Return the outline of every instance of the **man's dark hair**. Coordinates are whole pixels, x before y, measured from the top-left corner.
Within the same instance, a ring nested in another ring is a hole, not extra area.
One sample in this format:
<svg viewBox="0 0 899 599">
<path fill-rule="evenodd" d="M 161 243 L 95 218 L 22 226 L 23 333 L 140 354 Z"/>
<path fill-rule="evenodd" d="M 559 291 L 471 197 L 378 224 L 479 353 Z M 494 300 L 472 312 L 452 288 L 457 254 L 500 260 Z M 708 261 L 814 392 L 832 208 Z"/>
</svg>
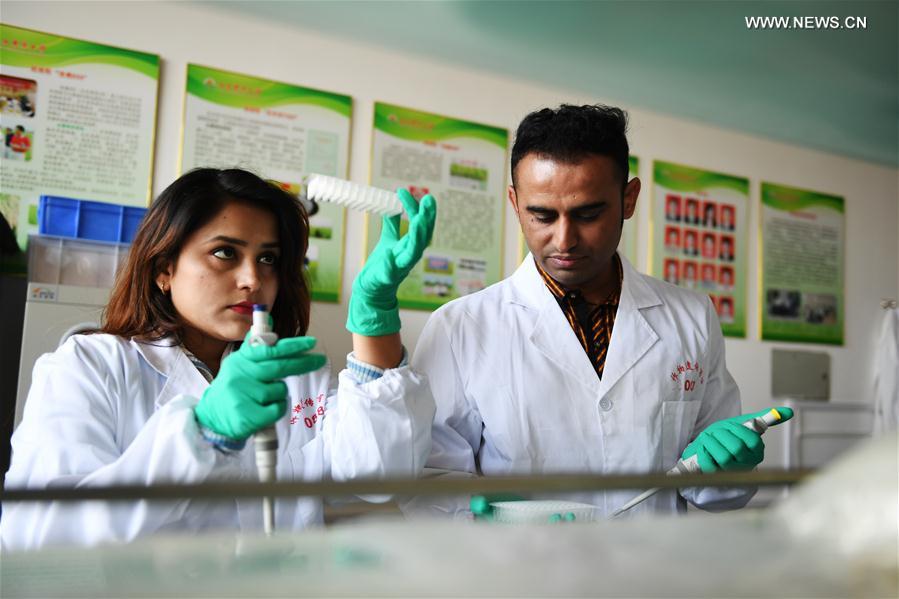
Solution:
<svg viewBox="0 0 899 599">
<path fill-rule="evenodd" d="M 511 156 L 511 167 L 513 186 L 515 185 L 517 163 L 530 153 L 571 164 L 579 162 L 592 154 L 607 156 L 614 161 L 622 181 L 622 190 L 627 183 L 629 147 L 626 136 L 627 122 L 627 113 L 619 108 L 602 105 L 588 105 L 578 106 L 563 104 L 556 109 L 545 108 L 528 114 L 519 124 Z"/>
</svg>

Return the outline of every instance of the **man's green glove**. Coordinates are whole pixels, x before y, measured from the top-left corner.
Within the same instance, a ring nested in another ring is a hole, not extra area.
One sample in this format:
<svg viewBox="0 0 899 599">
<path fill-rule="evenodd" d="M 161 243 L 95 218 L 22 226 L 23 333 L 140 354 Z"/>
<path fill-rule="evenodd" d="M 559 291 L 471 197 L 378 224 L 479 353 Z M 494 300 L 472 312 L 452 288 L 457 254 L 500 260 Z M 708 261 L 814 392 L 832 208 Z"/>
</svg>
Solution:
<svg viewBox="0 0 899 599">
<path fill-rule="evenodd" d="M 491 521 L 494 519 L 494 508 L 490 503 L 505 501 L 521 501 L 526 499 L 524 497 L 516 494 L 510 494 L 496 493 L 498 494 L 476 495 L 472 495 L 470 501 L 470 509 L 476 520 Z"/>
<path fill-rule="evenodd" d="M 366 336 L 382 336 L 398 332 L 401 328 L 396 294 L 400 284 L 419 260 L 432 237 L 436 219 L 436 203 L 432 195 L 426 195 L 418 203 L 407 190 L 400 188 L 396 192 L 409 218 L 409 231 L 400 238 L 401 215 L 383 217 L 380 239 L 353 284 L 348 310 L 347 328 L 350 332 Z"/>
<path fill-rule="evenodd" d="M 687 460 L 695 454 L 702 472 L 707 473 L 722 470 L 749 470 L 760 464 L 764 457 L 764 445 L 760 434 L 744 426 L 744 423 L 768 414 L 772 408 L 768 408 L 755 413 L 746 414 L 714 422 L 701 432 L 693 442 L 688 445 L 681 456 L 681 460 Z M 771 426 L 787 421 L 794 415 L 790 408 L 778 407 L 777 411 L 781 418 Z"/>
<path fill-rule="evenodd" d="M 243 344 L 240 349 L 225 358 L 218 374 L 206 390 L 195 408 L 196 420 L 204 427 L 220 435 L 238 441 L 244 440 L 259 430 L 275 423 L 287 410 L 287 386 L 281 379 L 314 371 L 322 367 L 326 361 L 325 355 L 307 353 L 317 343 L 314 337 L 283 338 L 273 346 Z"/>
</svg>

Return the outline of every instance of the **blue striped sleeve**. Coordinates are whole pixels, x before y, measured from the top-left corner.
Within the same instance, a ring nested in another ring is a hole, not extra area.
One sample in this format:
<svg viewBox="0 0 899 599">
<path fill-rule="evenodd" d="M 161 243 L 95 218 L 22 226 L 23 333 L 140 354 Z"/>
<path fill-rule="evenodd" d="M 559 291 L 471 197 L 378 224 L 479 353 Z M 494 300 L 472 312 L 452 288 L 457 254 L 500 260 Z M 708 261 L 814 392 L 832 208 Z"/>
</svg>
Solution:
<svg viewBox="0 0 899 599">
<path fill-rule="evenodd" d="M 357 359 L 352 352 L 347 355 L 347 368 L 357 383 L 362 384 L 381 378 L 386 370 Z M 408 365 L 408 355 L 405 347 L 403 347 L 402 359 L 396 368 L 402 367 Z"/>
</svg>

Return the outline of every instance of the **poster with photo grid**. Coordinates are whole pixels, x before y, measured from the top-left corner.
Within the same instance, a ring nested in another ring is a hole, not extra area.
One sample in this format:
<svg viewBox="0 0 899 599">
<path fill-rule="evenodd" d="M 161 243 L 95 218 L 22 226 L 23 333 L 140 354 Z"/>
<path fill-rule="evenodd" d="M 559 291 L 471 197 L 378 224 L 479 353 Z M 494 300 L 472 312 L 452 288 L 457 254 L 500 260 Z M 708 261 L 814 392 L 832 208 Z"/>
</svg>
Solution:
<svg viewBox="0 0 899 599">
<path fill-rule="evenodd" d="M 653 166 L 653 197 L 651 217 L 650 273 L 678 286 L 708 294 L 715 307 L 725 336 L 746 337 L 747 255 L 747 229 L 749 198 L 749 179 L 656 160 Z"/>
</svg>

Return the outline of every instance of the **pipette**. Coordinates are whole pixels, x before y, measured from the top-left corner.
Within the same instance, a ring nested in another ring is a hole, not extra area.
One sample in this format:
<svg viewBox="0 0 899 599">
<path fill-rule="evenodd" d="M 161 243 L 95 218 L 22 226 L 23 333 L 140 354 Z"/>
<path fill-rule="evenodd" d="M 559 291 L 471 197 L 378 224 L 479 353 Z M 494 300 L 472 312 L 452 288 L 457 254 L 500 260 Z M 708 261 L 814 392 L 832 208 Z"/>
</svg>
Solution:
<svg viewBox="0 0 899 599">
<path fill-rule="evenodd" d="M 775 409 L 773 408 L 762 416 L 748 420 L 741 425 L 761 435 L 771 426 L 783 420 L 783 416 Z M 675 475 L 693 473 L 701 473 L 697 455 L 696 454 L 685 460 L 679 460 L 674 467 L 667 471 L 666 475 Z M 660 490 L 660 488 L 651 488 L 628 502 L 624 505 L 613 512 L 609 518 L 614 518 L 649 498 Z"/>
<path fill-rule="evenodd" d="M 255 455 L 258 474 L 260 482 L 272 482 L 276 480 L 276 475 L 278 440 L 275 425 L 260 430 L 254 436 Z M 270 327 L 267 306 L 263 304 L 253 304 L 251 335 L 248 341 L 249 345 L 274 345 L 278 340 L 278 336 Z M 263 519 L 265 535 L 270 536 L 274 533 L 274 509 L 273 498 L 266 495 L 263 499 Z"/>
<path fill-rule="evenodd" d="M 312 174 L 306 188 L 305 200 L 315 202 L 331 202 L 366 212 L 372 212 L 389 216 L 403 213 L 403 207 L 395 193 L 377 188 L 358 184 L 338 178 L 316 174 Z"/>
</svg>

